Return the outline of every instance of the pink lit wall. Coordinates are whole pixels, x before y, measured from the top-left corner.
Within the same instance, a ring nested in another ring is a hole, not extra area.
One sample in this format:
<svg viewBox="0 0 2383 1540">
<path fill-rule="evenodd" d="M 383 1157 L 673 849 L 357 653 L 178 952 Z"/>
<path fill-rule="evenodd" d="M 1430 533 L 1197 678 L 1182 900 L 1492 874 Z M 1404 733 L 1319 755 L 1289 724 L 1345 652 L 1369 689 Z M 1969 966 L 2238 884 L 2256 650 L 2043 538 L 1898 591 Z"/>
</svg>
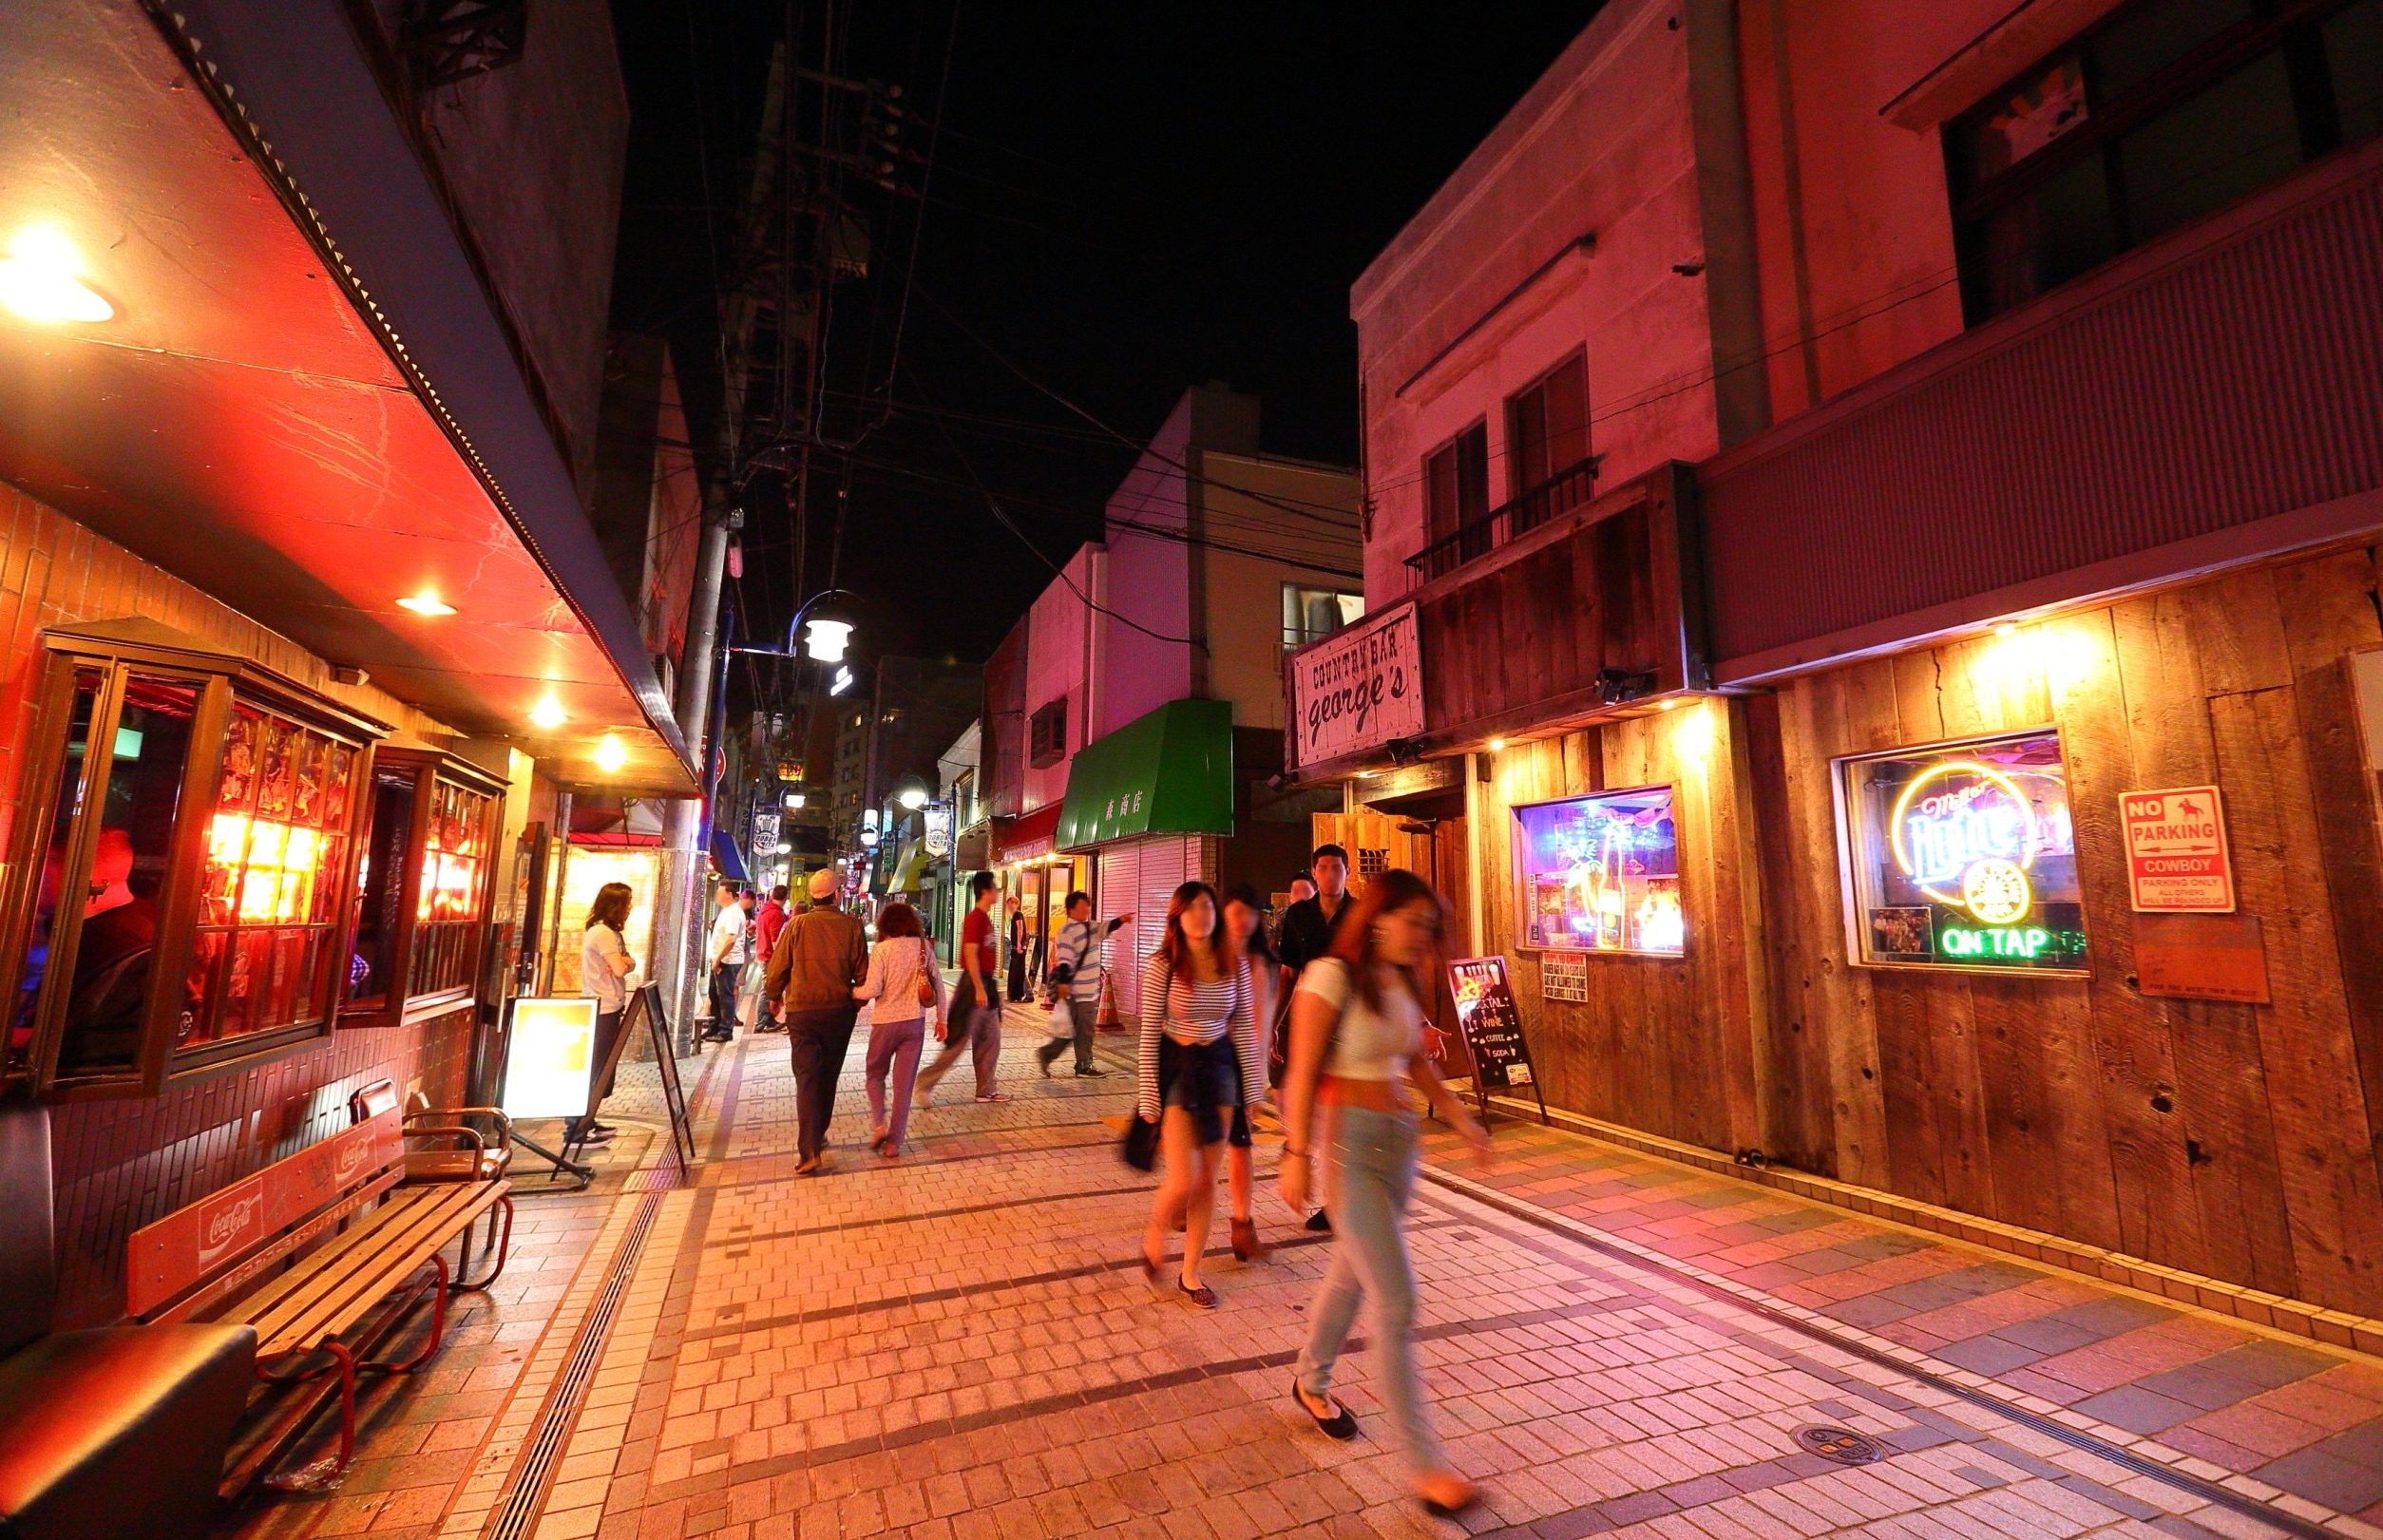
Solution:
<svg viewBox="0 0 2383 1540">
<path fill-rule="evenodd" d="M 1082 596 L 1096 595 L 1102 552 L 1096 543 L 1080 547 L 1064 566 L 1062 578 L 1053 580 L 1030 607 L 1025 669 L 1025 711 L 1029 716 L 1063 695 L 1067 701 L 1066 758 L 1041 769 L 1025 762 L 1020 812 L 1030 812 L 1064 799 L 1069 760 L 1085 743 L 1086 682 L 1090 657 L 1091 614 Z M 1022 727 L 1019 742 L 1026 742 Z"/>
</svg>

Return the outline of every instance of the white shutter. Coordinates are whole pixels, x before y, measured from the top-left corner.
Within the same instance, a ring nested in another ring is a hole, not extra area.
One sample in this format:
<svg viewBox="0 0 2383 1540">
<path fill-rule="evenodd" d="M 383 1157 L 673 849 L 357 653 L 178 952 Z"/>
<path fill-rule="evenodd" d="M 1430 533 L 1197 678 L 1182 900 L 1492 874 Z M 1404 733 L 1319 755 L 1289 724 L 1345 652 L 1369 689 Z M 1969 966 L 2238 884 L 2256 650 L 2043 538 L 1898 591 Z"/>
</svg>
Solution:
<svg viewBox="0 0 2383 1540">
<path fill-rule="evenodd" d="M 1149 917 L 1140 911 L 1139 849 L 1136 844 L 1121 843 L 1099 847 L 1096 863 L 1096 919 L 1112 917 L 1131 909 L 1137 911 L 1134 924 L 1119 928 L 1103 941 L 1103 959 L 1118 1013 L 1130 1022 L 1136 1019 L 1141 960 L 1147 953 L 1138 937 Z"/>
</svg>

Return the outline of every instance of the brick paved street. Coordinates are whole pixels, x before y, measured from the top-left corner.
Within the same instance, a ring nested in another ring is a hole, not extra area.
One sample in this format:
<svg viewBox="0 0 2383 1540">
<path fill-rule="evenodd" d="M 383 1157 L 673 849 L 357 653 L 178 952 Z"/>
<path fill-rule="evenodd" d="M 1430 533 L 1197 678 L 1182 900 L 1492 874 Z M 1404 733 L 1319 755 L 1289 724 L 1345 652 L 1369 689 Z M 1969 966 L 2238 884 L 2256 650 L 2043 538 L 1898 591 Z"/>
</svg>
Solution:
<svg viewBox="0 0 2383 1540">
<path fill-rule="evenodd" d="M 1439 1150 L 1414 1213 L 1426 1370 L 1455 1460 L 1483 1484 L 1485 1501 L 1459 1525 L 1427 1520 L 1409 1503 L 1363 1351 L 1344 1362 L 1342 1383 L 1365 1436 L 1339 1446 L 1310 1430 L 1285 1392 L 1325 1246 L 1262 1194 L 1270 1261 L 1210 1268 L 1224 1307 L 1203 1316 L 1147 1290 L 1133 1261 L 1151 1183 L 1111 1152 L 1130 1082 L 1036 1078 L 1026 1013 L 1014 1013 L 1003 1066 L 1014 1103 L 978 1107 L 958 1076 L 913 1124 L 914 1153 L 891 1166 L 867 1153 L 855 1043 L 829 1175 L 793 1179 L 792 1104 L 783 1039 L 763 1036 L 687 1066 L 704 1162 L 683 1184 L 654 1142 L 632 1130 L 589 1195 L 524 1195 L 515 1262 L 492 1296 L 466 1302 L 445 1354 L 410 1381 L 373 1393 L 360 1461 L 334 1493 L 254 1504 L 226 1528 L 240 1536 L 784 1537 L 869 1535 L 1609 1533 L 1709 1540 L 1778 1535 L 2383 1535 L 2383 1365 L 1563 1132 L 1501 1120 L 1496 1169 L 1478 1174 Z M 1817 1426 L 1862 1434 L 1883 1457 L 1849 1467 L 1805 1450 L 1797 1434 Z M 615 1121 L 654 1120 L 650 1073 L 629 1074 Z"/>
</svg>

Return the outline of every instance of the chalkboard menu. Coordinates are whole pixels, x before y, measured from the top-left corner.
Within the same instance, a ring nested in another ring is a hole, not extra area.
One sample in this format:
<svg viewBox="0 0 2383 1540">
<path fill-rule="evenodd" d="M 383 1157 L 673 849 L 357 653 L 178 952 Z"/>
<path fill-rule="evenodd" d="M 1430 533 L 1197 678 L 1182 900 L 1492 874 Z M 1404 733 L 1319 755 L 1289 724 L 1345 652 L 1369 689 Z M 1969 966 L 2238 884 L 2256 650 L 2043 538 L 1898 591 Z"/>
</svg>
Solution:
<svg viewBox="0 0 2383 1540">
<path fill-rule="evenodd" d="M 1536 1078 L 1503 956 L 1453 960 L 1448 966 L 1457 1019 L 1474 1066 L 1476 1092 L 1486 1116 L 1489 1091 L 1529 1088 L 1539 1102 L 1543 1122 L 1546 1118 L 1544 1099 Z"/>
</svg>

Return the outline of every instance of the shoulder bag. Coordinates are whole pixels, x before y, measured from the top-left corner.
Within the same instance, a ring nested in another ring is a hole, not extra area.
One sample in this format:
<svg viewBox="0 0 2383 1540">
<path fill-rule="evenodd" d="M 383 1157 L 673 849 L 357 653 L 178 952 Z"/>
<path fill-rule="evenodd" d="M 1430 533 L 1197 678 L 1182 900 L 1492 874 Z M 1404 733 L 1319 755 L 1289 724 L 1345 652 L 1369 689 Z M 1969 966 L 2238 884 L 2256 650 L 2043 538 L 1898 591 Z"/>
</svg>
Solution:
<svg viewBox="0 0 2383 1540">
<path fill-rule="evenodd" d="M 1140 1171 L 1149 1172 L 1155 1168 L 1159 1140 L 1159 1122 L 1142 1119 L 1137 1109 L 1128 1123 L 1120 1147 L 1120 1154 L 1125 1163 Z M 1167 1006 L 1172 979 L 1171 975 L 1154 1006 L 1159 1013 L 1158 1036 L 1163 1063 Z M 1162 1074 L 1160 1116 L 1164 1116 L 1165 1091 Z M 1152 1002 L 1145 1000 L 1145 1010 L 1153 1008 Z"/>
<path fill-rule="evenodd" d="M 920 954 L 919 972 L 914 984 L 914 998 L 923 1009 L 931 1009 L 938 1004 L 940 996 L 933 971 L 935 964 L 925 939 L 919 940 Z"/>
</svg>

